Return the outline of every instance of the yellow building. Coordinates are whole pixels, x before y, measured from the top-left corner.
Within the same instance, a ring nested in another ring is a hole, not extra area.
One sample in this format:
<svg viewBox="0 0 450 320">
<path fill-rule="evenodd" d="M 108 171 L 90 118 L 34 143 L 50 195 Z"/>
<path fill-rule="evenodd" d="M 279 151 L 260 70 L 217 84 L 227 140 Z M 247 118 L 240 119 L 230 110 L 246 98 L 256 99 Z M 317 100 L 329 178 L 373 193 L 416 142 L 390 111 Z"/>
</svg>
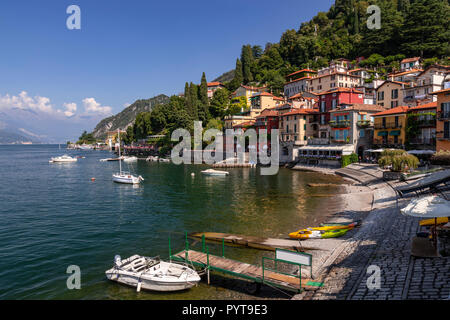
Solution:
<svg viewBox="0 0 450 320">
<path fill-rule="evenodd" d="M 245 96 L 247 99 L 247 106 L 251 106 L 251 97 L 255 95 L 263 92 L 267 92 L 267 87 L 255 87 L 242 85 L 234 91 L 231 96 L 231 98 L 237 98 L 235 97 Z"/>
<path fill-rule="evenodd" d="M 318 111 L 314 109 L 297 109 L 292 111 L 279 115 L 279 128 L 282 142 L 290 142 L 296 145 L 305 145 L 309 137 L 318 137 L 318 127 L 316 121 L 315 121 L 318 115 Z"/>
<path fill-rule="evenodd" d="M 231 115 L 225 117 L 224 122 L 225 129 L 232 129 L 235 127 L 247 122 L 252 121 L 255 119 L 248 115 Z"/>
<path fill-rule="evenodd" d="M 387 148 L 398 148 L 403 149 L 405 144 L 407 112 L 409 108 L 406 106 L 400 106 L 373 115 L 374 119 L 374 139 L 373 143 L 376 147 Z"/>
<path fill-rule="evenodd" d="M 284 99 L 279 97 L 277 97 L 270 93 L 266 92 L 262 92 L 254 95 L 250 98 L 250 107 L 249 114 L 252 118 L 256 118 L 259 114 L 260 115 L 263 110 L 267 109 L 271 109 L 276 107 L 284 103 Z"/>
<path fill-rule="evenodd" d="M 437 111 L 436 134 L 436 151 L 450 151 L 450 88 L 449 88 L 431 93 L 434 95 L 437 95 Z"/>
</svg>

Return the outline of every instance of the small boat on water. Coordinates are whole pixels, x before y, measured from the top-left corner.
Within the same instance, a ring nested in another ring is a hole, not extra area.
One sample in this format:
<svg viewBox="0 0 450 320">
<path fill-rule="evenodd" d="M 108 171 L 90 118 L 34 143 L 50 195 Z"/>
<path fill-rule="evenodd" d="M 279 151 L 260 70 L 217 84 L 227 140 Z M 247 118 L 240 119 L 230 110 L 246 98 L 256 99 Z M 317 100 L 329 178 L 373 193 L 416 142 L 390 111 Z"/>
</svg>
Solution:
<svg viewBox="0 0 450 320">
<path fill-rule="evenodd" d="M 64 163 L 75 162 L 79 159 L 71 157 L 67 155 L 63 155 L 63 156 L 56 157 L 52 157 L 49 161 L 49 163 Z"/>
<path fill-rule="evenodd" d="M 109 280 L 115 281 L 130 286 L 136 287 L 138 292 L 142 289 L 149 290 L 166 292 L 173 291 L 178 291 L 188 289 L 197 284 L 201 279 L 197 272 L 189 267 L 181 264 L 163 261 L 158 258 L 152 258 L 136 255 L 134 255 L 122 261 L 121 257 L 117 255 L 114 259 L 114 266 L 105 272 L 106 276 Z"/>
<path fill-rule="evenodd" d="M 125 156 L 124 158 L 123 156 L 123 161 L 126 162 L 137 162 L 138 160 L 139 159 L 135 156 Z"/>
<path fill-rule="evenodd" d="M 146 161 L 157 162 L 159 158 L 158 156 L 150 156 L 146 158 Z"/>
<path fill-rule="evenodd" d="M 128 172 L 123 172 L 122 169 L 122 161 L 123 157 L 121 157 L 120 142 L 120 132 L 118 129 L 119 151 L 118 149 L 119 161 L 119 173 L 112 174 L 112 178 L 113 182 L 127 184 L 134 184 L 132 185 L 138 184 L 145 179 L 141 176 L 135 176 Z"/>
<path fill-rule="evenodd" d="M 169 159 L 163 158 L 159 158 L 158 161 L 161 162 L 168 163 L 172 161 Z"/>
<path fill-rule="evenodd" d="M 100 159 L 100 162 L 114 161 L 118 161 L 122 159 L 122 160 L 124 159 L 123 156 L 122 157 L 116 158 L 108 158 Z"/>
<path fill-rule="evenodd" d="M 224 176 L 229 175 L 229 172 L 225 171 L 221 171 L 212 169 L 208 169 L 200 172 L 203 173 L 201 174 L 212 176 Z"/>
</svg>

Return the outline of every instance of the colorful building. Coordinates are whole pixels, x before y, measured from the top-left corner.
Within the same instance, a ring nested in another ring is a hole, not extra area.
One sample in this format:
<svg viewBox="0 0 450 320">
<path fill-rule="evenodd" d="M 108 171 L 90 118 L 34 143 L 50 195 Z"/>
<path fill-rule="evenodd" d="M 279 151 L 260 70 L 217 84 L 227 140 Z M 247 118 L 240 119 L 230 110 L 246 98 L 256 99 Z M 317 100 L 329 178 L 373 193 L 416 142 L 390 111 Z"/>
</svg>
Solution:
<svg viewBox="0 0 450 320">
<path fill-rule="evenodd" d="M 407 114 L 409 108 L 406 106 L 399 106 L 373 115 L 374 119 L 374 130 L 373 143 L 375 147 L 390 148 L 396 148 L 405 149 L 406 126 Z"/>
<path fill-rule="evenodd" d="M 407 58 L 403 59 L 400 63 L 401 71 L 408 71 L 414 69 L 419 69 L 420 67 L 420 57 L 415 57 L 411 58 Z"/>
<path fill-rule="evenodd" d="M 404 90 L 407 85 L 406 83 L 395 81 L 388 80 L 386 81 L 376 89 L 376 104 L 384 107 L 388 109 L 391 108 L 395 108 L 403 104 L 404 97 L 403 99 Z"/>
<path fill-rule="evenodd" d="M 247 106 L 249 106 L 250 108 L 251 102 L 251 97 L 255 95 L 263 92 L 267 92 L 267 87 L 255 87 L 243 85 L 242 85 L 232 93 L 231 98 L 237 98 L 235 97 L 245 96 L 247 99 Z"/>
<path fill-rule="evenodd" d="M 263 92 L 255 94 L 250 98 L 250 109 L 248 113 L 251 117 L 255 118 L 259 115 L 260 115 L 263 110 L 275 108 L 275 107 L 284 103 L 284 99 L 280 97 L 277 97 L 270 93 L 266 92 Z"/>
<path fill-rule="evenodd" d="M 436 135 L 436 151 L 450 151 L 450 88 L 449 88 L 438 91 L 431 93 L 437 96 L 437 112 Z"/>
<path fill-rule="evenodd" d="M 330 111 L 331 119 L 329 123 L 331 130 L 331 144 L 350 144 L 354 146 L 353 150 L 362 157 L 365 150 L 369 149 L 372 145 L 374 130 L 374 115 L 383 111 L 385 111 L 385 108 L 374 104 L 364 104 L 355 103 L 351 104 L 344 104 L 335 109 Z"/>
<path fill-rule="evenodd" d="M 417 149 L 436 150 L 436 119 L 437 101 L 409 108 L 407 116 L 407 126 L 411 128 L 412 126 L 416 127 L 415 130 L 410 131 L 417 131 L 417 134 L 413 135 L 411 133 L 406 137 L 407 143 L 411 149 Z"/>
<path fill-rule="evenodd" d="M 335 109 L 341 104 L 351 104 L 356 103 L 363 104 L 364 101 L 363 92 L 360 91 L 353 88 L 339 88 L 319 93 L 318 96 L 319 118 L 319 137 L 323 139 L 328 139 L 330 136 L 330 129 L 328 123 L 330 120 L 330 111 Z"/>
</svg>

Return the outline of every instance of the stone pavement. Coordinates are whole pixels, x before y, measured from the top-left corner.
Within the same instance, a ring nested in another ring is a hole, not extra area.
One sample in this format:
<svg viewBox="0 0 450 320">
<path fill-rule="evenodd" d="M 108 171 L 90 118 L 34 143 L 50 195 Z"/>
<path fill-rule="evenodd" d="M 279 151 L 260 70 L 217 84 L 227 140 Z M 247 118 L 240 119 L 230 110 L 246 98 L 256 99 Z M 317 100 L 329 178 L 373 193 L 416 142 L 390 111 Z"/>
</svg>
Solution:
<svg viewBox="0 0 450 320">
<path fill-rule="evenodd" d="M 399 209 L 406 205 L 409 199 L 397 199 L 395 192 L 390 185 L 380 180 L 381 174 L 374 166 L 364 165 L 351 165 L 345 172 L 346 176 L 358 175 L 358 181 L 367 185 L 374 190 L 374 202 L 372 210 L 354 236 L 342 244 L 334 261 L 322 278 L 324 285 L 320 290 L 313 292 L 304 292 L 293 299 L 346 299 L 357 300 L 368 299 L 372 300 L 387 299 L 448 299 L 450 294 L 450 257 L 434 258 L 415 258 L 410 255 L 412 237 L 419 231 L 418 223 L 419 219 L 401 215 Z M 379 270 L 378 283 L 376 270 Z M 362 180 L 367 178 L 367 184 Z"/>
</svg>

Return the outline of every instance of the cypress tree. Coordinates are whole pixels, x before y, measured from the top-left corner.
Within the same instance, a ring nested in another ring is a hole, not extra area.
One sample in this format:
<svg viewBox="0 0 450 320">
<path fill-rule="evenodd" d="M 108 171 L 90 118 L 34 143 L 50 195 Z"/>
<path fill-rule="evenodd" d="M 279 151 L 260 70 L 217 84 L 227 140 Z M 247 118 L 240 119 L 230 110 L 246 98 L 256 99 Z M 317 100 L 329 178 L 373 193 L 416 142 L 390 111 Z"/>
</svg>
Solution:
<svg viewBox="0 0 450 320">
<path fill-rule="evenodd" d="M 198 86 L 194 84 L 191 81 L 189 88 L 191 104 L 192 104 L 191 115 L 191 116 L 193 120 L 197 120 L 199 119 L 198 112 L 198 103 L 199 105 L 198 96 Z"/>
<path fill-rule="evenodd" d="M 199 98 L 201 106 L 199 110 L 199 116 L 202 121 L 207 121 L 209 118 L 209 108 L 208 89 L 207 82 L 205 73 L 203 72 L 201 80 L 201 82 L 199 90 Z"/>
<path fill-rule="evenodd" d="M 242 67 L 243 79 L 243 83 L 246 84 L 253 81 L 253 77 L 251 69 L 252 68 L 253 60 L 253 51 L 251 46 L 250 45 L 246 45 L 242 47 L 241 56 Z"/>
<path fill-rule="evenodd" d="M 230 84 L 230 90 L 233 91 L 237 89 L 243 82 L 242 64 L 240 60 L 238 58 L 236 61 L 235 74 L 233 79 Z"/>
<path fill-rule="evenodd" d="M 190 88 L 188 82 L 186 82 L 185 85 L 184 98 L 185 96 L 185 105 L 187 113 L 191 118 L 194 112 L 193 110 L 193 106 L 191 97 L 191 93 Z"/>
</svg>

